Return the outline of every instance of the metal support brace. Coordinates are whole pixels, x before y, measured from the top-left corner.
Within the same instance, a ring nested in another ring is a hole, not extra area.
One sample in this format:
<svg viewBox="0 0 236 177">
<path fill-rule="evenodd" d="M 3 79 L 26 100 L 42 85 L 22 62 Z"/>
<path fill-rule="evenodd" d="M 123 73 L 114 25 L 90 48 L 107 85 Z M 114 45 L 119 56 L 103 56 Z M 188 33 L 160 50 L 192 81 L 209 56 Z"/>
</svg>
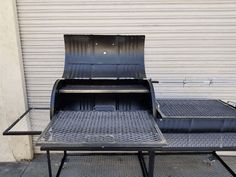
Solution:
<svg viewBox="0 0 236 177">
<path fill-rule="evenodd" d="M 236 176 L 236 172 L 235 174 L 234 170 L 231 169 L 224 161 L 214 150 L 213 154 L 217 159 L 218 160 L 219 160 L 224 167 L 228 170 L 230 174 L 233 174 L 231 175 L 235 177 Z"/>
<path fill-rule="evenodd" d="M 56 177 L 59 177 L 65 161 L 66 160 L 67 152 L 68 151 L 64 151 L 64 153 L 63 157 L 61 161 L 61 163 L 57 172 Z"/>
<path fill-rule="evenodd" d="M 154 175 L 154 170 L 155 156 L 155 152 L 154 151 L 150 151 L 149 154 L 149 164 L 148 177 L 153 177 L 154 176 L 153 173 Z"/>
<path fill-rule="evenodd" d="M 50 152 L 51 151 L 47 151 L 47 155 L 48 167 L 49 177 L 52 177 L 52 172 L 51 165 Z"/>
<path fill-rule="evenodd" d="M 148 162 L 149 160 L 148 166 L 146 165 L 143 154 L 144 155 L 142 151 L 138 151 L 138 157 L 142 171 L 144 177 L 153 177 L 154 175 L 154 171 L 155 155 L 155 151 L 148 151 L 148 156 L 149 154 Z M 212 153 L 215 158 L 220 161 L 223 166 L 229 171 L 232 176 L 236 176 L 235 172 L 215 153 L 217 152 L 210 152 L 211 153 Z M 66 161 L 66 157 L 68 156 L 67 152 L 65 149 L 63 157 L 60 164 L 59 168 L 57 172 L 56 177 L 59 177 L 65 161 Z M 48 169 L 49 177 L 52 177 L 52 172 L 50 154 L 50 150 L 46 150 L 47 154 L 48 165 Z M 204 153 L 195 152 L 187 152 L 186 154 L 202 154 Z M 165 153 L 168 154 L 179 154 L 180 152 L 176 152 L 178 153 Z M 205 152 L 204 154 L 206 153 L 210 153 L 209 152 Z M 183 154 L 185 153 L 183 152 L 180 153 Z"/>
<path fill-rule="evenodd" d="M 155 152 L 153 151 L 149 151 L 149 158 L 148 169 L 147 171 L 147 166 L 144 159 L 142 151 L 139 151 L 138 154 L 139 161 L 141 166 L 142 172 L 144 177 L 153 177 L 154 175 L 154 170 L 155 156 Z"/>
<path fill-rule="evenodd" d="M 153 177 L 154 175 L 154 167 L 155 157 L 155 153 L 154 151 L 150 151 L 148 152 L 149 158 L 148 169 L 145 162 L 142 151 L 139 151 L 138 154 L 138 156 L 140 163 L 143 174 L 144 177 Z M 65 161 L 67 156 L 67 151 L 64 151 L 64 154 L 59 167 L 56 174 L 56 177 L 59 177 Z M 48 171 L 49 177 L 52 177 L 52 169 L 51 165 L 50 150 L 48 150 L 46 151 L 47 155 L 48 167 Z"/>
<path fill-rule="evenodd" d="M 60 165 L 56 174 L 56 177 L 59 177 L 65 161 L 67 156 L 67 151 L 64 151 L 64 154 L 62 159 Z M 47 154 L 48 166 L 49 177 L 52 177 L 52 170 L 51 165 L 50 152 L 51 151 L 47 150 Z"/>
<path fill-rule="evenodd" d="M 143 175 L 143 177 L 147 177 L 148 175 L 148 174 L 145 162 L 142 151 L 138 151 L 138 156 L 141 168 Z"/>
</svg>

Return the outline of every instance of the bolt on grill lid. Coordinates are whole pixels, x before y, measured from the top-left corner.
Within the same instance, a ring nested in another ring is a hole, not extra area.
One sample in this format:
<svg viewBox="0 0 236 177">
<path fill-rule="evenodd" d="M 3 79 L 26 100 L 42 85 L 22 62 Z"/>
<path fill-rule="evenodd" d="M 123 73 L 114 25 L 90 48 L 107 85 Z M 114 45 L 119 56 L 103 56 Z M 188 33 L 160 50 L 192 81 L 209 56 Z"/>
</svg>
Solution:
<svg viewBox="0 0 236 177">
<path fill-rule="evenodd" d="M 146 77 L 145 73 L 144 60 L 144 44 L 145 36 L 141 35 L 137 36 L 119 35 L 64 35 L 65 47 L 65 64 L 63 78 L 71 79 L 76 78 L 130 78 L 141 79 Z"/>
</svg>

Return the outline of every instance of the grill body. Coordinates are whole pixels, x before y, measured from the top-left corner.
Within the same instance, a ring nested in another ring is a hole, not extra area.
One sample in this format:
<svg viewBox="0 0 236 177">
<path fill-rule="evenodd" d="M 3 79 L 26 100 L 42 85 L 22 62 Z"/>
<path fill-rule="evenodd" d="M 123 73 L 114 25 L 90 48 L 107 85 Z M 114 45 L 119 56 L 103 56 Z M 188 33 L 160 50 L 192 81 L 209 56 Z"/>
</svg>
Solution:
<svg viewBox="0 0 236 177">
<path fill-rule="evenodd" d="M 56 81 L 52 91 L 50 111 L 51 122 L 40 137 L 38 143 L 43 149 L 51 148 L 64 150 L 62 148 L 99 148 L 125 148 L 125 150 L 137 150 L 140 148 L 162 148 L 166 150 L 218 150 L 229 149 L 231 150 L 236 148 L 236 139 L 234 135 L 236 131 L 236 110 L 224 103 L 218 100 L 168 99 L 162 99 L 155 100 L 154 88 L 151 80 L 146 79 L 144 63 L 144 36 L 136 36 L 72 35 L 65 35 L 65 65 L 63 78 Z"/>
<path fill-rule="evenodd" d="M 62 148 L 68 147 L 71 148 L 86 148 L 112 147 L 118 148 L 122 147 L 131 148 L 159 148 L 165 144 L 165 140 L 156 122 L 157 112 L 155 105 L 155 97 L 153 87 L 150 80 L 142 79 L 121 79 L 117 80 L 107 79 L 62 79 L 57 81 L 56 82 L 52 91 L 51 104 L 51 122 L 41 135 L 38 141 L 38 145 Z"/>
<path fill-rule="evenodd" d="M 121 36 L 65 35 L 65 65 L 63 78 L 56 81 L 53 88 L 51 97 L 50 114 L 51 122 L 43 132 L 40 137 L 37 144 L 44 148 L 88 148 L 126 148 L 126 150 L 130 150 L 146 148 L 153 148 L 157 150 L 161 147 L 166 144 L 166 142 L 155 120 L 157 117 L 157 111 L 155 105 L 155 96 L 153 86 L 151 81 L 145 78 L 144 59 L 144 36 Z"/>
</svg>

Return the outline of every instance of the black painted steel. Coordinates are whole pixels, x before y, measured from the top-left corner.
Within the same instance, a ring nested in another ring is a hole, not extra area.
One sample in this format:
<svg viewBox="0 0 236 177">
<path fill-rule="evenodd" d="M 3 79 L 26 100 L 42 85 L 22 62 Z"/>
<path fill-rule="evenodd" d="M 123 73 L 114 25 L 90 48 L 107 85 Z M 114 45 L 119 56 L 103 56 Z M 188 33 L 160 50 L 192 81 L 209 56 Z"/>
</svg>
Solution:
<svg viewBox="0 0 236 177">
<path fill-rule="evenodd" d="M 165 140 L 161 133 L 159 129 L 155 124 L 154 118 L 152 116 L 148 111 L 60 111 L 54 117 L 47 128 L 42 134 L 39 139 L 37 144 L 42 145 L 48 145 L 52 144 L 59 147 L 65 145 L 73 147 L 82 147 L 86 146 L 99 147 L 122 147 L 120 146 L 129 147 L 160 147 L 165 145 Z"/>
<path fill-rule="evenodd" d="M 54 114 L 61 110 L 85 111 L 89 111 L 96 110 L 96 108 L 106 107 L 113 108 L 113 110 L 120 111 L 146 110 L 151 110 L 154 117 L 156 117 L 155 100 L 155 96 L 153 86 L 150 80 L 142 79 L 121 79 L 117 80 L 111 79 L 62 79 L 56 81 L 53 88 L 52 92 L 51 101 L 51 110 L 50 117 L 52 118 Z"/>
<path fill-rule="evenodd" d="M 146 177 L 153 177 L 154 175 L 154 169 L 155 155 L 155 151 L 150 151 L 148 155 L 149 155 L 149 157 L 148 168 L 147 166 L 144 159 L 142 151 L 139 151 L 138 156 L 140 162 L 140 166 L 143 172 L 143 176 Z M 63 168 L 64 163 L 68 155 L 66 150 L 64 150 L 64 154 L 62 159 L 61 160 L 59 167 L 56 173 L 56 177 L 59 177 Z M 50 150 L 46 150 L 47 156 L 48 169 L 49 177 L 51 177 L 53 176 L 52 172 L 51 161 L 50 154 Z"/>
<path fill-rule="evenodd" d="M 154 151 L 150 151 L 148 154 L 149 159 L 148 162 L 148 167 L 146 164 L 143 156 L 143 152 L 142 151 L 138 151 L 138 157 L 140 164 L 142 172 L 144 177 L 153 177 L 154 175 L 154 171 L 155 157 L 155 153 Z"/>
<path fill-rule="evenodd" d="M 228 165 L 229 164 L 226 164 L 222 158 L 215 152 L 213 154 L 215 158 L 216 156 L 217 160 L 219 160 L 221 163 L 225 168 L 226 170 L 227 168 L 228 172 L 229 172 L 233 175 L 232 176 L 236 177 L 236 172 L 235 174 L 234 170 L 231 169 Z"/>
<path fill-rule="evenodd" d="M 152 81 L 144 79 L 96 79 L 63 79 L 56 81 L 52 91 L 51 104 L 51 122 L 41 135 L 37 144 L 41 146 L 41 150 L 54 151 L 62 150 L 65 151 L 154 151 L 160 150 L 162 146 L 166 144 L 165 140 L 155 121 L 157 114 L 155 107 L 155 96 Z M 153 177 L 153 163 L 149 169 L 148 177 Z M 153 156 L 150 156 L 150 164 L 154 162 Z"/>
<path fill-rule="evenodd" d="M 232 132 L 236 132 L 236 119 L 234 118 L 226 118 L 228 119 L 220 118 L 164 118 L 162 119 L 157 119 L 157 122 L 160 128 L 163 133 L 217 133 L 221 132 L 223 133 L 228 132 L 228 133 Z"/>
<path fill-rule="evenodd" d="M 29 108 L 29 109 L 13 122 L 3 133 L 4 136 L 15 135 L 13 136 L 24 135 L 39 135 L 43 132 L 41 131 L 16 131 L 12 130 L 16 125 L 17 124 L 28 114 L 31 112 L 29 111 L 38 110 L 48 110 L 51 108 Z"/>
<path fill-rule="evenodd" d="M 160 129 L 165 133 L 189 133 L 187 132 L 195 133 L 228 132 L 236 132 L 236 109 L 223 102 L 219 100 L 211 100 L 177 99 L 163 99 L 157 100 L 157 104 L 158 104 L 157 108 L 162 118 L 157 120 Z"/>
<path fill-rule="evenodd" d="M 155 156 L 155 152 L 153 151 L 149 151 L 149 156 L 148 171 L 148 177 L 153 177 L 154 175 L 154 170 Z"/>
<path fill-rule="evenodd" d="M 235 175 L 230 172 L 229 169 L 225 168 L 221 161 L 219 161 L 215 154 L 211 152 L 205 153 L 198 152 L 198 154 L 190 152 L 188 153 L 184 153 L 180 152 L 178 153 L 171 153 L 169 154 L 167 153 L 163 155 L 162 153 L 157 154 L 157 156 L 159 160 L 157 164 L 155 166 L 155 171 L 158 171 L 158 177 L 165 177 L 169 176 L 178 177 L 229 177 L 234 177 Z"/>
<path fill-rule="evenodd" d="M 31 109 L 28 110 L 3 132 L 3 135 L 36 135 L 41 134 L 37 144 L 41 146 L 41 150 L 46 150 L 47 154 L 49 177 L 52 177 L 50 151 L 64 151 L 64 155 L 61 161 L 56 177 L 59 177 L 67 156 L 67 151 L 139 151 L 138 156 L 144 177 L 153 177 L 155 155 L 154 152 L 159 150 L 172 151 L 197 151 L 236 150 L 236 112 L 234 108 L 218 100 L 155 100 L 155 94 L 153 85 L 159 81 L 146 80 L 144 61 L 144 36 L 96 35 L 65 35 L 65 65 L 63 78 L 56 81 L 52 90 L 50 109 L 50 123 L 43 132 L 39 131 L 10 131 Z M 149 163 L 147 168 L 142 152 L 148 150 L 149 158 Z M 158 126 L 159 125 L 165 134 L 163 135 Z"/>
<path fill-rule="evenodd" d="M 67 157 L 67 151 L 64 151 L 64 153 L 62 159 L 61 159 L 59 167 L 56 173 L 56 177 L 59 177 L 63 168 L 65 162 Z M 47 156 L 48 170 L 49 177 L 52 177 L 53 176 L 51 163 L 50 150 L 47 150 L 46 152 Z"/>
<path fill-rule="evenodd" d="M 46 151 L 47 155 L 47 159 L 48 167 L 49 177 L 52 177 L 52 173 L 51 164 L 50 151 L 48 151 L 50 150 Z"/>
<path fill-rule="evenodd" d="M 172 153 L 155 153 L 154 155 L 160 159 L 159 163 L 154 165 L 155 173 L 154 171 L 154 176 L 171 176 L 175 174 L 177 176 L 184 176 L 197 177 L 202 176 L 211 177 L 216 176 L 223 177 L 231 177 L 235 176 L 234 171 L 214 152 L 184 152 L 186 153 L 178 152 Z M 100 167 L 104 168 L 104 172 L 100 173 L 99 171 L 99 176 L 107 176 L 107 173 L 116 173 L 108 170 L 117 170 L 117 168 L 109 169 L 105 168 L 108 166 L 110 167 L 114 165 L 119 167 L 120 161 L 127 168 L 123 168 L 119 170 L 129 170 L 122 174 L 132 174 L 127 176 L 133 176 L 132 173 L 137 175 L 137 171 L 139 167 L 135 160 L 134 156 L 138 155 L 141 169 L 146 169 L 144 177 L 148 177 L 148 173 L 146 164 L 150 159 L 147 153 L 142 153 L 141 151 L 138 153 L 127 154 L 107 153 L 96 153 L 88 154 L 80 153 L 72 154 L 70 153 L 66 155 L 71 158 L 65 167 L 67 168 L 67 172 L 63 171 L 63 176 L 69 176 L 74 173 L 68 173 L 68 167 L 75 171 L 76 176 L 89 176 L 94 175 L 94 171 L 98 172 L 94 167 L 95 164 L 97 169 Z M 93 171 L 87 170 L 91 168 L 95 170 Z M 62 158 L 60 164 L 63 164 L 63 160 Z M 107 160 L 108 157 L 113 160 Z M 191 169 L 194 164 L 195 168 Z M 100 165 L 98 168 L 98 164 Z M 120 176 L 120 174 L 117 175 Z"/>
<path fill-rule="evenodd" d="M 119 78 L 145 78 L 144 59 L 144 42 L 145 36 L 105 35 L 64 35 L 65 43 L 65 65 L 63 77 L 67 79 L 76 78 L 102 78 L 106 77 Z"/>
<path fill-rule="evenodd" d="M 169 117 L 172 118 L 208 118 L 206 117 L 213 118 L 236 118 L 236 110 L 225 103 L 222 102 L 218 100 L 208 100 L 188 99 L 159 99 L 157 101 L 159 105 L 159 110 L 163 118 Z"/>
<path fill-rule="evenodd" d="M 59 177 L 61 173 L 63 166 L 67 156 L 67 151 L 64 151 L 63 157 L 61 161 L 60 165 L 56 174 L 56 177 Z"/>
<path fill-rule="evenodd" d="M 145 161 L 143 156 L 143 152 L 142 151 L 138 151 L 138 157 L 141 168 L 143 175 L 143 177 L 148 177 L 148 173 Z"/>
<path fill-rule="evenodd" d="M 167 145 L 162 148 L 162 150 L 167 151 L 199 151 L 197 152 L 204 151 L 209 151 L 230 150 L 235 150 L 236 148 L 236 133 L 163 133 L 164 137 L 166 138 L 167 144 Z"/>
</svg>

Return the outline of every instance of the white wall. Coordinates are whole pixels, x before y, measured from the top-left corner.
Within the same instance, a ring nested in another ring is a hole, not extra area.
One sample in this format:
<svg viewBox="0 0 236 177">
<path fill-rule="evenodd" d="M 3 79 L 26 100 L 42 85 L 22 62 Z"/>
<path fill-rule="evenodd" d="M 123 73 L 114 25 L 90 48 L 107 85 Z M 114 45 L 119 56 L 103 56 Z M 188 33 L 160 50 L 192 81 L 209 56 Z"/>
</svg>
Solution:
<svg viewBox="0 0 236 177">
<path fill-rule="evenodd" d="M 25 111 L 25 98 L 24 83 L 22 71 L 21 50 L 20 51 L 19 41 L 18 26 L 16 22 L 16 15 L 15 2 L 12 0 L 5 0 L 1 1 L 0 10 L 0 132 L 7 128 L 19 115 Z M 0 137 L 0 161 L 12 161 L 24 159 L 31 159 L 32 157 L 31 138 L 26 136 L 12 137 L 3 137 L 1 132 Z M 27 130 L 28 126 L 26 120 L 21 126 L 22 130 Z"/>
</svg>

